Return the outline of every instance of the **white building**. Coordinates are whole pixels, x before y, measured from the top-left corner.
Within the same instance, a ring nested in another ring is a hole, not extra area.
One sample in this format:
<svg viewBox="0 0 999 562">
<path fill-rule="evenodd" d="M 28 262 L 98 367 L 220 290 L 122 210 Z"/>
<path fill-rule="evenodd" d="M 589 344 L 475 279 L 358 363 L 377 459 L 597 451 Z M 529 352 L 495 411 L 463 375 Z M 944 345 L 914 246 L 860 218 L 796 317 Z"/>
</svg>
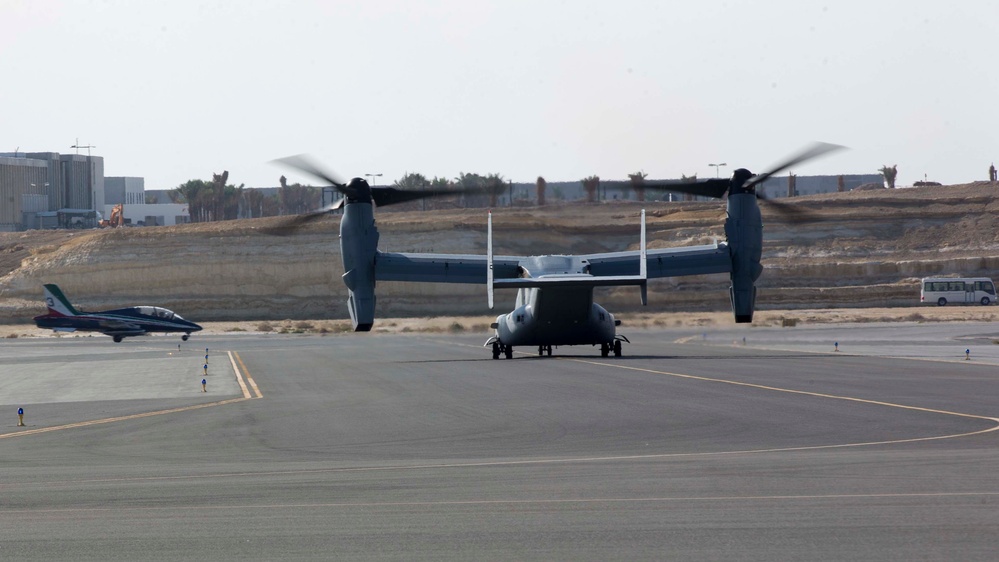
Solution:
<svg viewBox="0 0 999 562">
<path fill-rule="evenodd" d="M 113 207 L 118 204 L 123 205 L 123 213 L 126 224 L 134 226 L 167 226 L 191 222 L 187 204 L 176 204 L 172 203 L 160 204 L 146 203 L 146 197 L 144 187 L 144 178 L 138 177 L 104 177 L 105 193 L 104 218 L 109 218 Z"/>
</svg>

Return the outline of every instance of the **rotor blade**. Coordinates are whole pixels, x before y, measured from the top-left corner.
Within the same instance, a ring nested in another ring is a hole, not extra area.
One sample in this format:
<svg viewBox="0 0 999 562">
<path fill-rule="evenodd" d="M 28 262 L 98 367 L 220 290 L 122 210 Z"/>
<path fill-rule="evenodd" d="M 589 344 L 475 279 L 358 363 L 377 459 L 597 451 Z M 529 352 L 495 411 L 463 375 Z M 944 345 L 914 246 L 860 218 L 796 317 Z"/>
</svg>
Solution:
<svg viewBox="0 0 999 562">
<path fill-rule="evenodd" d="M 712 179 L 701 179 L 694 181 L 673 180 L 675 181 L 666 180 L 647 182 L 643 182 L 642 187 L 647 190 L 680 192 L 695 195 L 716 198 L 721 198 L 728 189 L 730 184 L 730 180 L 726 178 L 716 178 Z"/>
<path fill-rule="evenodd" d="M 320 180 L 329 183 L 345 194 L 346 183 L 335 173 L 323 170 L 320 166 L 313 161 L 305 154 L 301 154 L 273 160 L 273 162 L 291 168 Z"/>
<path fill-rule="evenodd" d="M 371 196 L 376 205 L 380 207 L 422 199 L 470 194 L 475 195 L 488 195 L 503 190 L 503 185 L 492 188 L 475 187 L 419 190 L 404 190 L 387 186 L 385 187 L 371 187 Z"/>
<path fill-rule="evenodd" d="M 818 216 L 806 210 L 800 205 L 788 202 L 782 199 L 773 198 L 769 198 L 757 192 L 757 199 L 761 200 L 770 208 L 787 221 L 788 223 L 797 224 L 808 222 L 818 222 Z"/>
<path fill-rule="evenodd" d="M 745 189 L 749 189 L 754 186 L 762 183 L 772 176 L 793 166 L 837 150 L 844 149 L 844 146 L 833 144 L 820 142 L 816 142 L 764 173 L 753 177 L 744 186 Z"/>
<path fill-rule="evenodd" d="M 606 186 L 613 189 L 625 190 L 632 189 L 637 191 L 656 192 L 660 193 L 673 192 L 716 198 L 722 197 L 729 187 L 731 181 L 726 178 L 715 178 L 711 179 L 702 179 L 690 181 L 686 180 L 649 180 L 636 184 L 625 181 L 615 181 L 605 182 Z"/>
<path fill-rule="evenodd" d="M 313 222 L 326 216 L 332 211 L 341 209 L 345 202 L 345 198 L 341 198 L 336 202 L 328 205 L 318 210 L 312 211 L 308 213 L 291 216 L 284 220 L 279 224 L 275 226 L 262 229 L 263 233 L 281 236 L 292 234 L 299 229 Z"/>
</svg>

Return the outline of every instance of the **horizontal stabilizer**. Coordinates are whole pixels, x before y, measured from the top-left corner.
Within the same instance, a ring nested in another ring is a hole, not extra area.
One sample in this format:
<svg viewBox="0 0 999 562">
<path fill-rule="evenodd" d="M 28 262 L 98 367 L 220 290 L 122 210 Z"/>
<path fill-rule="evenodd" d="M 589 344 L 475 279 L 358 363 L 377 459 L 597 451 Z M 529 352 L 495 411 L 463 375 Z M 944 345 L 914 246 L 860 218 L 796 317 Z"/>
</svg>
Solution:
<svg viewBox="0 0 999 562">
<path fill-rule="evenodd" d="M 553 276 L 534 278 L 495 279 L 493 283 L 495 288 L 533 288 L 599 286 L 624 286 L 641 285 L 646 282 L 646 278 L 639 276 L 585 276 L 581 275 Z"/>
</svg>

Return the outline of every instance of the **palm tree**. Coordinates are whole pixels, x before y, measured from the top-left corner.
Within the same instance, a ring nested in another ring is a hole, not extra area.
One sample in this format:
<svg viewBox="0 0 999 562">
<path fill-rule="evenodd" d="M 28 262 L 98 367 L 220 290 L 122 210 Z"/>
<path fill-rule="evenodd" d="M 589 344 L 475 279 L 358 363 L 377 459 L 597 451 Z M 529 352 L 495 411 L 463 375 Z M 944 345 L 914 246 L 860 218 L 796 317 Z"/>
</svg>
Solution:
<svg viewBox="0 0 999 562">
<path fill-rule="evenodd" d="M 644 180 L 649 175 L 643 171 L 639 171 L 632 174 L 628 174 L 631 185 L 636 192 L 638 202 L 639 201 L 645 201 L 645 191 L 640 187 L 644 184 Z"/>
<path fill-rule="evenodd" d="M 596 202 L 596 194 L 599 192 L 600 180 L 599 176 L 593 175 L 581 180 L 582 183 L 587 195 L 587 201 L 591 203 Z"/>
</svg>

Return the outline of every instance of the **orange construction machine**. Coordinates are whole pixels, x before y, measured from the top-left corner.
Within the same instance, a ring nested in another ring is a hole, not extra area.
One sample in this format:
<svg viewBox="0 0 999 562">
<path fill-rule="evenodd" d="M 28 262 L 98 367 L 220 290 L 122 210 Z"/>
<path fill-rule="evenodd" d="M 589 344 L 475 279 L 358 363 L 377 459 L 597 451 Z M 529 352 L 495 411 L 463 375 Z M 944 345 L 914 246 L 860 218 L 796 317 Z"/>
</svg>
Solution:
<svg viewBox="0 0 999 562">
<path fill-rule="evenodd" d="M 124 226 L 123 208 L 123 204 L 118 204 L 113 206 L 109 218 L 100 221 L 99 226 L 102 228 L 115 228 Z"/>
</svg>

